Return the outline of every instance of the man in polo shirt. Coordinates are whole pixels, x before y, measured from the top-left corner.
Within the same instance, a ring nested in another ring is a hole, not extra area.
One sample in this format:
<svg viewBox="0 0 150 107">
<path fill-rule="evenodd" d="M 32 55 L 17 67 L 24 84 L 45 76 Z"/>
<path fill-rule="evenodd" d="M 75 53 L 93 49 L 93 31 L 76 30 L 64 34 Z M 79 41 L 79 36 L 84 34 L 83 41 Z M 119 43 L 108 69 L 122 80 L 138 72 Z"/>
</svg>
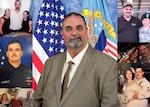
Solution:
<svg viewBox="0 0 150 107">
<path fill-rule="evenodd" d="M 122 16 L 118 18 L 118 42 L 139 42 L 138 34 L 138 30 L 142 25 L 141 21 L 136 17 L 132 16 L 133 8 L 133 7 L 132 3 L 128 2 L 124 4 L 123 7 L 122 12 L 123 10 L 123 14 Z"/>
</svg>

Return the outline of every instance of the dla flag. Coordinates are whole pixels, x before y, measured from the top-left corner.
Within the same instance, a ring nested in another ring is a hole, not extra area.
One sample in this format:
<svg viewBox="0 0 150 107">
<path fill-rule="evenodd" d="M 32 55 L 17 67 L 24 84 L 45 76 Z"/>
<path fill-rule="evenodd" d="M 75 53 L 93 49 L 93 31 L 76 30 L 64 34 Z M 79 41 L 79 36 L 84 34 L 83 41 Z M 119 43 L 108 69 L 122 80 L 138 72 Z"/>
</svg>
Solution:
<svg viewBox="0 0 150 107">
<path fill-rule="evenodd" d="M 114 28 L 112 22 L 112 20 L 108 11 L 108 9 L 105 0 L 83 0 L 83 3 L 82 14 L 85 18 L 87 22 L 88 32 L 89 44 L 93 46 L 95 48 L 101 51 L 102 51 L 107 54 L 113 58 L 117 60 L 117 36 Z M 113 8 L 117 9 L 116 7 Z"/>
</svg>

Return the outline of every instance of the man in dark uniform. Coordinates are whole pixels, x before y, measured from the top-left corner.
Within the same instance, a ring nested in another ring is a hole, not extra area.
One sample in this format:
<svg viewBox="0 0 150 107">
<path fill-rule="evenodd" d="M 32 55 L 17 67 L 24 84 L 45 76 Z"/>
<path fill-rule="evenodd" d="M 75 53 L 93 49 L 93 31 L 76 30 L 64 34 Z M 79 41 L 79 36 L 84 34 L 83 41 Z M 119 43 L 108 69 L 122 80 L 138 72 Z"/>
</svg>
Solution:
<svg viewBox="0 0 150 107">
<path fill-rule="evenodd" d="M 6 54 L 8 58 L 8 64 L 4 65 L 1 69 L 0 67 L 0 87 L 7 88 L 21 87 L 24 88 L 30 88 L 32 87 L 31 80 L 32 78 L 31 69 L 22 64 L 21 63 L 21 59 L 23 55 L 22 45 L 19 41 L 15 40 L 13 40 L 8 43 L 7 48 Z"/>
<path fill-rule="evenodd" d="M 124 4 L 123 7 L 123 14 L 122 16 L 118 18 L 118 42 L 139 42 L 138 34 L 138 30 L 142 25 L 141 21 L 136 17 L 132 16 L 133 8 L 133 7 L 132 3 L 128 2 Z"/>
</svg>

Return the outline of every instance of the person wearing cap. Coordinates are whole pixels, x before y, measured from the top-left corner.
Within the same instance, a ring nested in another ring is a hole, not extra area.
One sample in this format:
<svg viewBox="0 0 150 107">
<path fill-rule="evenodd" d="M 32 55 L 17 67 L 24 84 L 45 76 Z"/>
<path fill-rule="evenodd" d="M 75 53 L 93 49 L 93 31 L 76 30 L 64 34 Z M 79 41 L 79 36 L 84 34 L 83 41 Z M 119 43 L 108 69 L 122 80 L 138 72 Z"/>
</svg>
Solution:
<svg viewBox="0 0 150 107">
<path fill-rule="evenodd" d="M 139 30 L 139 42 L 150 42 L 150 14 L 148 13 L 144 13 L 146 14 L 143 14 L 141 18 L 142 24 L 143 25 Z"/>
<path fill-rule="evenodd" d="M 123 7 L 122 12 L 123 10 L 123 15 L 118 18 L 118 42 L 139 42 L 138 33 L 139 28 L 143 25 L 142 24 L 140 20 L 141 19 L 139 19 L 136 17 L 132 16 L 133 8 L 133 7 L 132 3 L 128 2 L 124 4 Z"/>
</svg>

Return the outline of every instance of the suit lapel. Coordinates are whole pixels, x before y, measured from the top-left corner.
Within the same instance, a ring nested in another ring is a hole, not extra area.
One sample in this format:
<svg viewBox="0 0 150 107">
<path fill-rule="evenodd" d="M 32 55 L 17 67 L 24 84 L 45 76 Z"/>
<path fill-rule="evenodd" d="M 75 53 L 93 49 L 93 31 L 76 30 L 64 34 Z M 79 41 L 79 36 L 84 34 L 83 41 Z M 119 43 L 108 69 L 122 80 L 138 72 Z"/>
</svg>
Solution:
<svg viewBox="0 0 150 107">
<path fill-rule="evenodd" d="M 61 98 L 62 87 L 61 84 L 61 79 L 63 68 L 65 61 L 66 57 L 66 53 L 67 52 L 63 53 L 61 57 L 63 59 L 61 60 L 60 61 L 59 70 L 57 74 L 56 83 L 56 92 L 57 102 L 59 105 Z"/>
<path fill-rule="evenodd" d="M 69 87 L 68 88 L 60 103 L 60 107 L 62 105 L 72 92 L 77 85 L 80 79 L 81 79 L 85 72 L 88 66 L 88 65 L 90 62 L 93 55 L 92 52 L 93 54 L 92 48 L 93 47 L 89 46 L 87 51 L 83 57 L 83 58 L 80 63 L 74 75 Z"/>
</svg>

